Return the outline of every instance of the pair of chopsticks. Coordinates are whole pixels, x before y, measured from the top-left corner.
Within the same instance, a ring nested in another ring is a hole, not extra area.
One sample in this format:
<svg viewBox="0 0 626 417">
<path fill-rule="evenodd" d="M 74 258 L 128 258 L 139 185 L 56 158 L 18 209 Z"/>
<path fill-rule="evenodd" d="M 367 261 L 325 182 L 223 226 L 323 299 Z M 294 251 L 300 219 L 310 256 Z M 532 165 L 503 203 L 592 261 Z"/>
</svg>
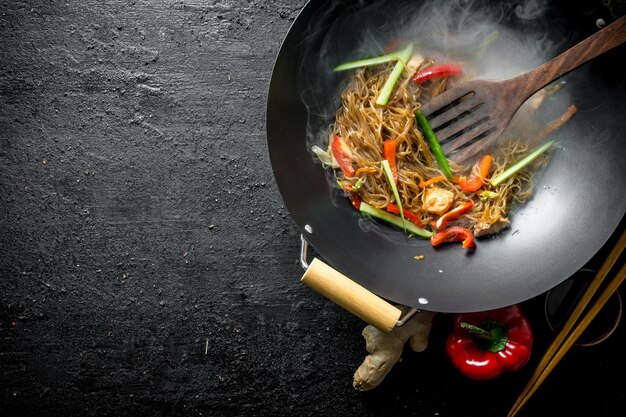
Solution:
<svg viewBox="0 0 626 417">
<path fill-rule="evenodd" d="M 626 278 L 626 264 L 621 267 L 618 272 L 606 287 L 596 301 L 578 324 L 575 325 L 585 309 L 621 255 L 626 245 L 626 229 L 608 256 L 562 329 L 547 350 L 526 386 L 508 413 L 507 417 L 514 417 L 535 392 L 588 326 Z"/>
</svg>

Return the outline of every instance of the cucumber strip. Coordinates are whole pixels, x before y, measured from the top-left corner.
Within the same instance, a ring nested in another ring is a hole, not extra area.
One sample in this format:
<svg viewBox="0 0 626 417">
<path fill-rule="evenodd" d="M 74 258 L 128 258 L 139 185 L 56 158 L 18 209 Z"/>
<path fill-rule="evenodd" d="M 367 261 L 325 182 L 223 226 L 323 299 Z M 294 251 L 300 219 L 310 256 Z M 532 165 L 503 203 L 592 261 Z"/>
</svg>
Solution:
<svg viewBox="0 0 626 417">
<path fill-rule="evenodd" d="M 399 50 L 391 53 L 375 57 L 352 61 L 341 64 L 332 69 L 333 72 L 338 72 L 353 69 L 371 66 L 377 65 L 394 61 L 398 60 L 402 51 L 403 50 Z"/>
<path fill-rule="evenodd" d="M 398 206 L 402 222 L 402 227 L 406 232 L 406 224 L 405 220 L 401 201 L 396 184 L 395 183 L 388 160 L 383 160 L 381 163 L 385 176 L 392 190 L 397 207 Z"/>
<path fill-rule="evenodd" d="M 376 208 L 364 202 L 361 202 L 359 211 L 363 213 L 401 228 L 403 228 L 402 219 L 399 217 L 381 209 Z M 423 229 L 411 222 L 405 222 L 404 228 L 410 233 L 425 238 L 429 238 L 433 236 L 433 232 Z"/>
<path fill-rule="evenodd" d="M 404 50 L 397 55 L 399 62 L 397 62 L 392 72 L 383 87 L 377 99 L 376 104 L 383 106 L 387 104 L 395 86 L 402 73 L 410 59 L 412 55 L 414 46 L 411 42 Z"/>
<path fill-rule="evenodd" d="M 532 151 L 525 157 L 500 173 L 491 178 L 490 183 L 494 186 L 498 185 L 513 175 L 514 175 L 536 159 L 539 156 L 550 148 L 554 144 L 554 140 L 551 140 L 539 146 Z"/>
</svg>

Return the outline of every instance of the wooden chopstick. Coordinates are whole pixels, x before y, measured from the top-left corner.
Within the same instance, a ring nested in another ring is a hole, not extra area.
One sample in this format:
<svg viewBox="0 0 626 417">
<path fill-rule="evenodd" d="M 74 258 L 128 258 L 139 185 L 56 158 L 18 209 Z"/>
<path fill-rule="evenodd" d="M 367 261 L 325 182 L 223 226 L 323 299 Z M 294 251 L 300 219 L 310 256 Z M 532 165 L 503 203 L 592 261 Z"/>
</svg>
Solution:
<svg viewBox="0 0 626 417">
<path fill-rule="evenodd" d="M 560 361 L 567 352 L 570 349 L 606 303 L 626 278 L 626 264 L 620 270 L 617 275 L 609 284 L 588 312 L 583 318 L 578 326 L 570 333 L 541 373 L 528 392 L 513 411 L 508 414 L 512 417 L 515 416 L 523 406 L 530 398 Z"/>
<path fill-rule="evenodd" d="M 531 378 L 509 412 L 507 416 L 512 417 L 516 415 L 553 369 L 590 323 L 613 293 L 625 278 L 626 271 L 624 265 L 620 270 L 617 275 L 594 304 L 574 331 L 570 332 L 610 271 L 626 246 L 626 229 L 608 256 L 581 299 L 565 324 L 542 358 Z"/>
</svg>

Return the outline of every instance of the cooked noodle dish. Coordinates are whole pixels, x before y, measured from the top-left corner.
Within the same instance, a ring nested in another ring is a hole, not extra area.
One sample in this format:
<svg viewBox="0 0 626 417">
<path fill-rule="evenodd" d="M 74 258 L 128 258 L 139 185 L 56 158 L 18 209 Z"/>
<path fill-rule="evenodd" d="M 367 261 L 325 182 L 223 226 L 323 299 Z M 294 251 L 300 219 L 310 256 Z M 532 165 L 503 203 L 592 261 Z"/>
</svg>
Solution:
<svg viewBox="0 0 626 417">
<path fill-rule="evenodd" d="M 454 152 L 444 152 L 427 118 L 420 110 L 423 104 L 455 84 L 472 79 L 475 75 L 470 62 L 439 62 L 422 54 L 412 42 L 401 42 L 382 54 L 342 63 L 328 70 L 342 73 L 347 79 L 341 92 L 341 101 L 331 125 L 311 151 L 327 169 L 334 170 L 333 180 L 358 211 L 406 232 L 407 237 L 429 238 L 434 247 L 447 242 L 460 242 L 464 248 L 474 248 L 478 237 L 495 234 L 509 226 L 512 207 L 528 200 L 533 192 L 535 174 L 549 161 L 550 152 L 556 144 L 549 136 L 576 113 L 576 107 L 571 105 L 560 118 L 525 130 L 524 138 L 507 130 L 494 145 L 466 159 L 460 160 Z M 522 110 L 532 118 L 549 96 L 556 93 L 566 83 L 560 82 L 547 87 L 531 97 Z"/>
</svg>

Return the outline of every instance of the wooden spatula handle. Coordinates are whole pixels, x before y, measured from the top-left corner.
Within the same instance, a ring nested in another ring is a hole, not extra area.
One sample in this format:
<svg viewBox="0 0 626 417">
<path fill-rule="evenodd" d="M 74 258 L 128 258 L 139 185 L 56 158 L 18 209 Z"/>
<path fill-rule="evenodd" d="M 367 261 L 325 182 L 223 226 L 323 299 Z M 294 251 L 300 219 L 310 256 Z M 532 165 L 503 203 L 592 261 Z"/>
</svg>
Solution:
<svg viewBox="0 0 626 417">
<path fill-rule="evenodd" d="M 395 326 L 401 315 L 401 310 L 395 307 L 323 262 L 315 258 L 310 264 L 301 281 L 305 284 L 368 323 L 385 332 L 390 332 Z"/>
<path fill-rule="evenodd" d="M 626 42 L 626 16 L 624 16 L 584 40 L 563 53 L 535 69 L 519 76 L 519 78 L 526 78 L 525 88 L 529 96 L 553 81 L 590 60 Z"/>
</svg>

